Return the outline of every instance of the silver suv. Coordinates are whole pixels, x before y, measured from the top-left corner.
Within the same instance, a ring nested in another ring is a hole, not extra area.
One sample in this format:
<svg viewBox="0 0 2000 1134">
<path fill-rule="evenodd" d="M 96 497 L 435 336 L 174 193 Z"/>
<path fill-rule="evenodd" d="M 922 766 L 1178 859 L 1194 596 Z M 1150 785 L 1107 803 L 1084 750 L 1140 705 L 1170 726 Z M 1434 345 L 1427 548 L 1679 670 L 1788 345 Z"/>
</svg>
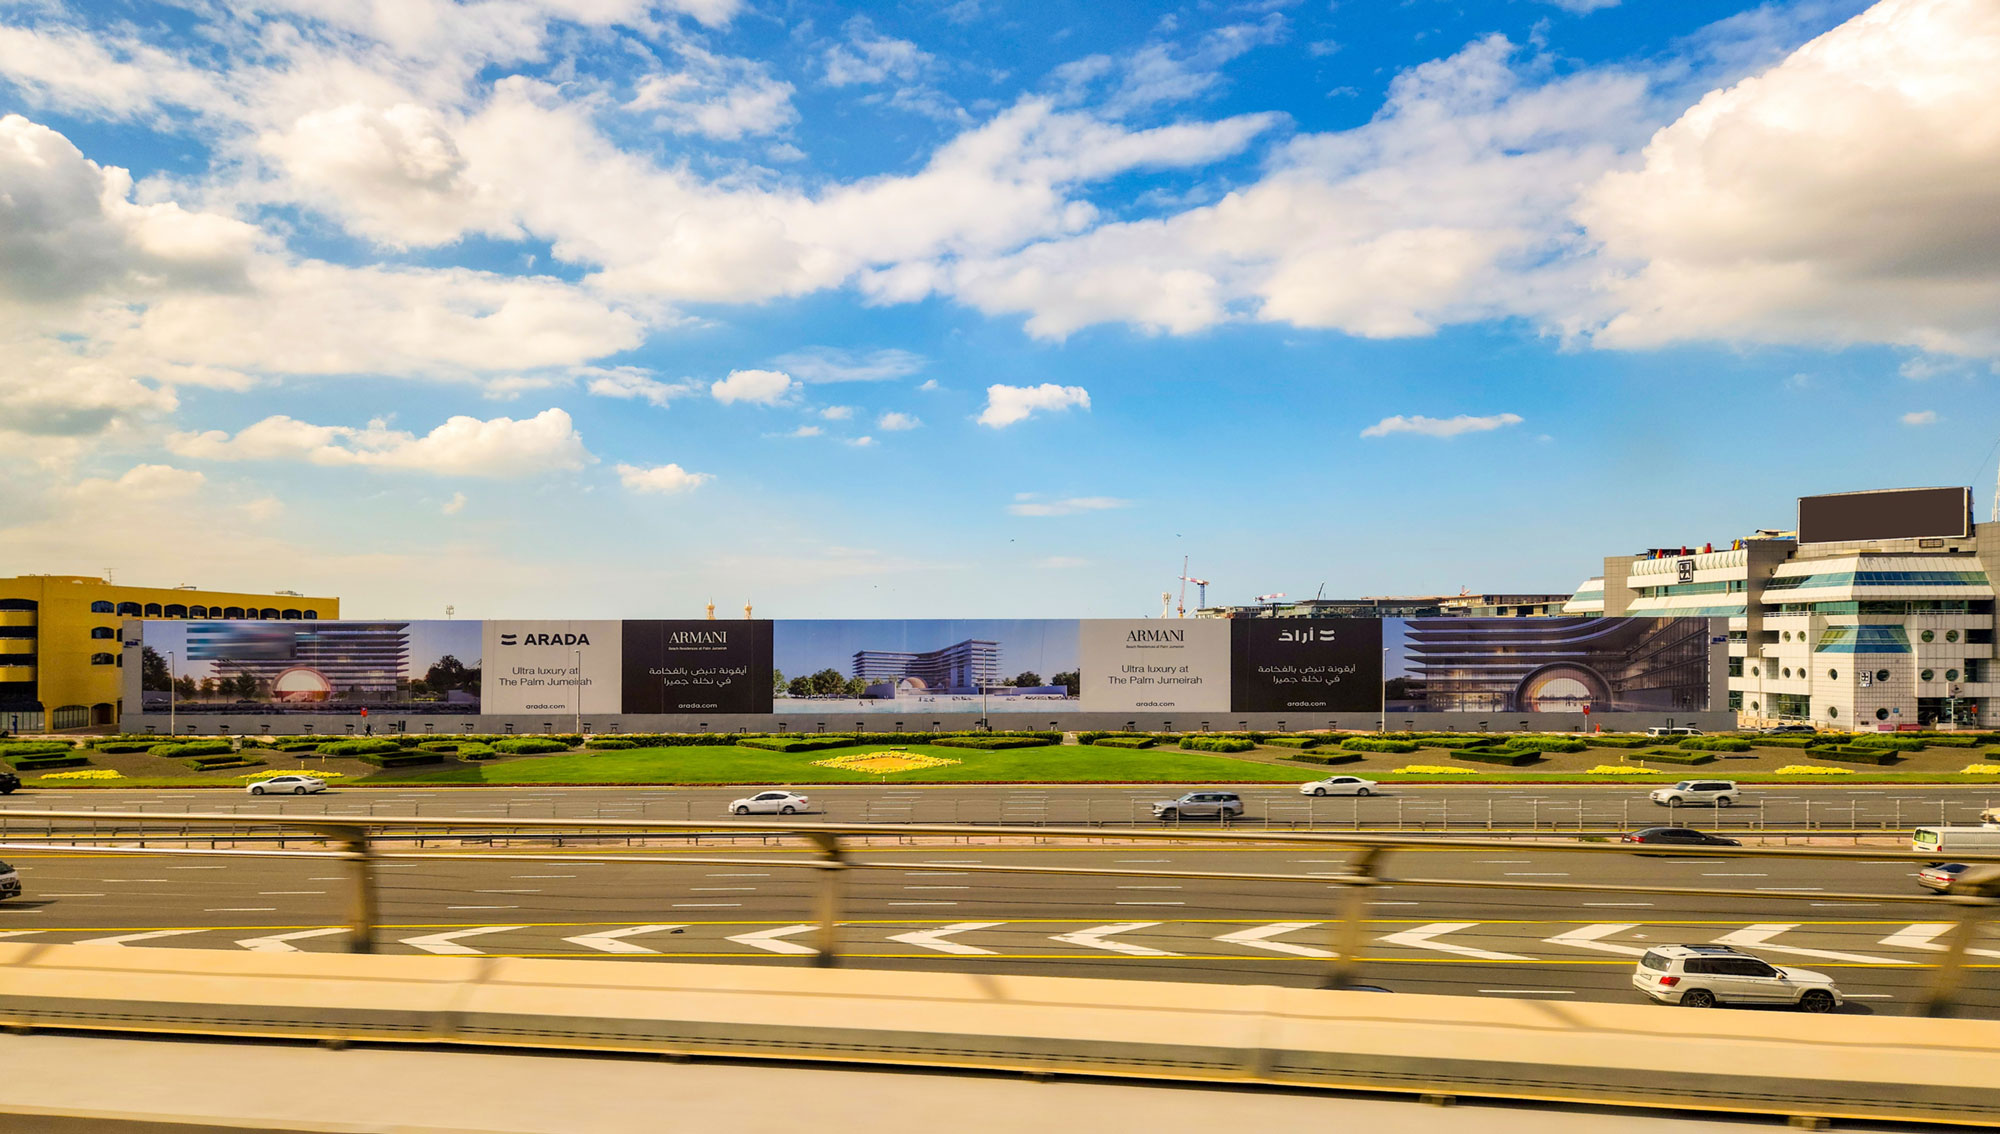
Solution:
<svg viewBox="0 0 2000 1134">
<path fill-rule="evenodd" d="M 1659 1002 L 1703 1009 L 1721 1003 L 1789 1004 L 1809 1012 L 1828 1012 L 1843 1002 L 1830 977 L 1809 970 L 1776 967 L 1752 955 L 1721 945 L 1671 945 L 1655 947 L 1642 955 L 1632 978 L 1633 987 Z"/>
<path fill-rule="evenodd" d="M 1701 804 L 1708 804 L 1720 807 L 1732 806 L 1740 797 L 1739 787 L 1734 781 L 1712 780 L 1683 780 L 1672 786 L 1655 789 L 1648 795 L 1652 802 L 1663 806 Z"/>
<path fill-rule="evenodd" d="M 1211 791 L 1189 792 L 1176 800 L 1156 802 L 1153 806 L 1153 816 L 1165 820 L 1196 817 L 1212 817 L 1235 818 L 1244 815 L 1245 806 L 1239 795 L 1233 792 Z"/>
</svg>

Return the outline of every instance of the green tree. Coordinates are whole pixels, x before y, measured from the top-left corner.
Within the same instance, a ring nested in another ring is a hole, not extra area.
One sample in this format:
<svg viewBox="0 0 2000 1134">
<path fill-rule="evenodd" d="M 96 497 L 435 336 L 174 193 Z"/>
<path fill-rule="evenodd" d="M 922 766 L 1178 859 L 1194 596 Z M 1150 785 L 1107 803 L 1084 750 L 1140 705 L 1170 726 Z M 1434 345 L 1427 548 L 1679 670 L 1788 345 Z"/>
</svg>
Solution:
<svg viewBox="0 0 2000 1134">
<path fill-rule="evenodd" d="M 805 675 L 791 679 L 787 687 L 788 695 L 795 698 L 803 698 L 808 697 L 813 693 L 811 679 Z"/>
<path fill-rule="evenodd" d="M 773 690 L 774 694 L 782 694 L 786 692 L 788 687 L 788 683 L 784 674 L 779 670 L 774 667 L 773 674 Z"/>
<path fill-rule="evenodd" d="M 196 681 L 192 676 L 182 675 L 175 678 L 172 683 L 175 697 L 180 700 L 191 700 L 195 698 L 198 688 Z"/>
<path fill-rule="evenodd" d="M 869 683 L 865 679 L 858 677 L 847 679 L 844 692 L 847 697 L 857 699 L 864 697 Z"/>
<path fill-rule="evenodd" d="M 142 691 L 166 691 L 170 689 L 173 679 L 164 656 L 149 645 L 142 648 Z"/>
<path fill-rule="evenodd" d="M 1008 686 L 1020 688 L 1040 687 L 1043 683 L 1041 676 L 1033 671 L 1024 671 L 1005 682 Z"/>
<path fill-rule="evenodd" d="M 1055 674 L 1049 682 L 1053 685 L 1061 685 L 1065 687 L 1069 696 L 1074 697 L 1080 694 L 1080 674 L 1076 670 Z"/>
<path fill-rule="evenodd" d="M 810 679 L 811 692 L 816 695 L 825 696 L 838 696 L 845 692 L 847 680 L 838 670 L 826 668 L 812 675 Z"/>
<path fill-rule="evenodd" d="M 460 690 L 475 693 L 479 691 L 481 672 L 480 667 L 467 667 L 453 655 L 448 654 L 442 656 L 430 666 L 423 679 L 431 689 L 441 692 Z"/>
<path fill-rule="evenodd" d="M 237 699 L 258 699 L 261 691 L 259 679 L 252 673 L 245 671 L 237 675 L 231 683 L 231 688 L 227 691 Z"/>
</svg>

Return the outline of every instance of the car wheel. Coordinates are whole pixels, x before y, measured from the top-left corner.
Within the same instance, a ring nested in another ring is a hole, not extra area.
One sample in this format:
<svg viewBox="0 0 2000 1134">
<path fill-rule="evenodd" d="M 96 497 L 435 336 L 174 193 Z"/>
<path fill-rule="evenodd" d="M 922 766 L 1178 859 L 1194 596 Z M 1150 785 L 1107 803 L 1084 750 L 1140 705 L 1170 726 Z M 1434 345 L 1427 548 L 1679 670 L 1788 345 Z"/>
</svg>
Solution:
<svg viewBox="0 0 2000 1134">
<path fill-rule="evenodd" d="M 739 806 L 734 809 L 734 814 L 738 816 L 747 816 L 750 812 L 748 806 Z"/>
<path fill-rule="evenodd" d="M 1803 993 L 1799 1002 L 1799 1007 L 1806 1012 L 1819 1013 L 1829 1012 L 1836 1006 L 1831 992 L 1821 989 L 1810 989 Z"/>
<path fill-rule="evenodd" d="M 0 795 L 11 795 L 16 789 L 12 787 L 0 788 Z"/>
<path fill-rule="evenodd" d="M 792 806 L 788 805 L 780 809 L 781 813 L 787 815 L 791 815 L 796 813 L 796 808 Z"/>
<path fill-rule="evenodd" d="M 1170 808 L 1162 812 L 1160 816 L 1163 821 L 1173 821 L 1179 819 L 1179 813 L 1177 809 Z"/>
<path fill-rule="evenodd" d="M 250 794 L 260 796 L 265 794 L 265 789 L 260 786 L 253 786 L 250 790 Z"/>
<path fill-rule="evenodd" d="M 1372 795 L 1372 790 L 1366 787 L 1361 787 L 1356 790 L 1355 794 L 1360 797 L 1366 797 Z"/>
<path fill-rule="evenodd" d="M 294 788 L 293 794 L 298 795 L 306 794 L 307 790 L 305 787 L 302 786 Z"/>
<path fill-rule="evenodd" d="M 1682 996 L 1679 1002 L 1681 1006 L 1693 1008 L 1711 1008 L 1715 1006 L 1716 1000 L 1713 994 L 1708 990 L 1699 988 L 1686 991 Z"/>
<path fill-rule="evenodd" d="M 1327 790 L 1323 787 L 1315 788 L 1312 793 L 1314 796 L 1323 797 L 1327 794 Z"/>
<path fill-rule="evenodd" d="M 1734 801 L 1733 797 L 1723 796 L 1718 798 L 1718 806 L 1723 807 L 1729 807 L 1733 805 Z"/>
</svg>

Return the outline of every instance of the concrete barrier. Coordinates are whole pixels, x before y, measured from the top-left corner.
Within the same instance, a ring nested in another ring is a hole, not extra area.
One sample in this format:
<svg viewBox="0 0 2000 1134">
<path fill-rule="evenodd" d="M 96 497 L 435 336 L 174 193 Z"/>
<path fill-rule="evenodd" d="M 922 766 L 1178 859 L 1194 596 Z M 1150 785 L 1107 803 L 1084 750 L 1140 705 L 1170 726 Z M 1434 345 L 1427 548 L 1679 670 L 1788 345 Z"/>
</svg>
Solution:
<svg viewBox="0 0 2000 1134">
<path fill-rule="evenodd" d="M 1986 1126 L 2000 1119 L 2000 1022 L 1858 1015 L 1809 1016 L 1767 1011 L 1693 1011 L 1656 1007 L 1091 979 L 636 962 L 255 953 L 0 943 L 0 1026 L 146 1033 L 607 1051 L 987 1069 L 1180 1081 L 1393 1091 L 1835 1118 L 1886 1118 Z"/>
</svg>

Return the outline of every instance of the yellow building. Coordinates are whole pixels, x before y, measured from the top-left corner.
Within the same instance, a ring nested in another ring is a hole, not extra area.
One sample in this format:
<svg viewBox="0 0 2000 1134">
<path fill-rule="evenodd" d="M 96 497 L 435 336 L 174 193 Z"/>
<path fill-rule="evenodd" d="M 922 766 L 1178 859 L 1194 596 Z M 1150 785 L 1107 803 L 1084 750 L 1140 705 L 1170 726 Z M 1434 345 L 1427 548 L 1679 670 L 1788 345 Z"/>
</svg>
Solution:
<svg viewBox="0 0 2000 1134">
<path fill-rule="evenodd" d="M 193 587 L 156 588 L 115 585 L 98 577 L 33 575 L 0 579 L 0 729 L 15 733 L 116 725 L 122 713 L 123 620 L 132 618 L 317 620 L 339 618 L 339 599 L 332 597 L 306 597 L 290 591 L 270 594 L 216 591 Z"/>
</svg>

